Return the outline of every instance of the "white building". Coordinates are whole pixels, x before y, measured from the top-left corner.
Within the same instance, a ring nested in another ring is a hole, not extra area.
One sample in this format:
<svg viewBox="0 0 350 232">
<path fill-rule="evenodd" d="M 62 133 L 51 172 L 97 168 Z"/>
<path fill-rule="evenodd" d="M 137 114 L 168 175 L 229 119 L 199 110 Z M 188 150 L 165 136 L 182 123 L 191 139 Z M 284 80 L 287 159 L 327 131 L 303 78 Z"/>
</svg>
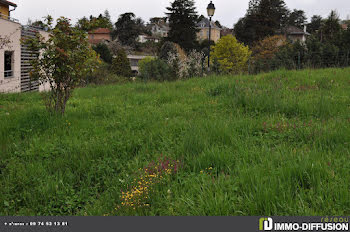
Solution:
<svg viewBox="0 0 350 232">
<path fill-rule="evenodd" d="M 48 32 L 38 30 L 38 29 L 28 27 L 24 27 L 16 20 L 10 17 L 10 12 L 16 9 L 17 5 L 11 2 L 4 0 L 0 0 L 0 93 L 22 92 L 31 91 L 40 91 L 47 90 L 47 87 L 41 85 L 36 81 L 31 80 L 29 74 L 31 67 L 29 61 L 33 58 L 30 51 L 27 50 L 25 46 L 21 44 L 21 38 L 24 36 L 35 36 L 36 33 L 40 33 L 44 38 L 48 38 L 49 34 Z"/>
</svg>

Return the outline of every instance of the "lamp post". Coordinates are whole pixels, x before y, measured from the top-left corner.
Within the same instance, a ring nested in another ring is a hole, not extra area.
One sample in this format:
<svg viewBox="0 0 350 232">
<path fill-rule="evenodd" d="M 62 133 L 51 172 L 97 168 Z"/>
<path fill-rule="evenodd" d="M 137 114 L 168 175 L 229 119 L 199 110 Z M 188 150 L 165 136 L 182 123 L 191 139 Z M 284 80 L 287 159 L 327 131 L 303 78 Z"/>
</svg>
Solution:
<svg viewBox="0 0 350 232">
<path fill-rule="evenodd" d="M 209 4 L 208 3 L 207 11 L 209 18 L 209 44 L 208 61 L 208 71 L 210 71 L 210 55 L 211 39 L 211 24 L 212 18 L 215 12 L 215 6 L 212 2 L 211 0 Z"/>
</svg>

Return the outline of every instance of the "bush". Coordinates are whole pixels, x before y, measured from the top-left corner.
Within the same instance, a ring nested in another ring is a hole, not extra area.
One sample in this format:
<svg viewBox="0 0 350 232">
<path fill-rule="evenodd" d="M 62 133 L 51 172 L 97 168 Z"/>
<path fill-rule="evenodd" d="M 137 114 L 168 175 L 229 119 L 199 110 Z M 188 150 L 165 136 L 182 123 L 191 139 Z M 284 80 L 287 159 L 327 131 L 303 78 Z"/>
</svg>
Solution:
<svg viewBox="0 0 350 232">
<path fill-rule="evenodd" d="M 184 79 L 197 76 L 201 76 L 202 74 L 202 69 L 204 54 L 200 52 L 194 50 L 190 52 L 188 56 L 184 55 L 180 55 L 179 53 L 169 53 L 168 64 L 171 68 L 175 74 L 178 79 Z"/>
<path fill-rule="evenodd" d="M 113 84 L 120 83 L 124 83 L 130 81 L 130 79 L 126 77 L 119 76 L 113 73 L 111 69 L 111 65 L 107 63 L 103 62 L 102 63 L 102 64 L 89 75 L 87 77 L 81 85 L 81 86 L 85 86 L 90 84 L 99 85 Z"/>
<path fill-rule="evenodd" d="M 93 49 L 99 54 L 101 59 L 105 62 L 111 64 L 112 62 L 113 57 L 107 45 L 102 43 L 99 44 L 95 46 L 93 46 Z"/>
<path fill-rule="evenodd" d="M 112 65 L 112 69 L 115 74 L 119 76 L 127 77 L 131 77 L 132 73 L 132 72 L 129 60 L 124 50 L 122 49 L 120 49 L 117 53 L 117 55 L 114 59 L 113 57 Z"/>
<path fill-rule="evenodd" d="M 148 80 L 165 81 L 169 81 L 174 80 L 177 78 L 176 77 L 171 69 L 168 64 L 164 61 L 160 59 L 156 59 L 148 57 L 145 58 L 139 62 L 139 66 L 140 76 L 143 80 L 148 81 Z"/>
<path fill-rule="evenodd" d="M 58 19 L 55 27 L 52 26 L 53 21 L 51 16 L 47 16 L 46 21 L 51 31 L 49 39 L 44 39 L 39 33 L 34 37 L 29 37 L 24 39 L 24 43 L 27 45 L 29 50 L 36 54 L 40 51 L 40 56 L 30 61 L 32 68 L 30 75 L 33 80 L 38 80 L 40 84 L 49 84 L 51 91 L 44 95 L 45 105 L 49 111 L 63 115 L 65 113 L 66 105 L 73 93 L 74 89 L 78 87 L 85 77 L 97 67 L 100 61 L 96 53 L 90 46 L 85 32 L 77 28 L 72 26 L 69 19 L 62 17 Z"/>
<path fill-rule="evenodd" d="M 217 61 L 220 67 L 220 71 L 224 73 L 236 74 L 241 73 L 247 70 L 247 63 L 250 56 L 251 52 L 248 47 L 243 44 L 239 43 L 235 37 L 231 35 L 228 35 L 221 38 L 218 42 L 212 49 L 212 54 L 213 58 Z"/>
<path fill-rule="evenodd" d="M 175 45 L 175 43 L 167 41 L 168 42 L 165 42 L 161 48 L 159 53 L 158 56 L 161 59 L 165 61 L 167 61 L 169 57 L 169 53 L 177 53 L 177 49 Z"/>
</svg>

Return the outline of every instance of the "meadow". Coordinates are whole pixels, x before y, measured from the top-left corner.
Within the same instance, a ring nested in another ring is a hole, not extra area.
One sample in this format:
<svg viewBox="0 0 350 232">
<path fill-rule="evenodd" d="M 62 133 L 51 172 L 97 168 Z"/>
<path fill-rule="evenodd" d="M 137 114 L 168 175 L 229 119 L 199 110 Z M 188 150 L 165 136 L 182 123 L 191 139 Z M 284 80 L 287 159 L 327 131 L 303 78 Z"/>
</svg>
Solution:
<svg viewBox="0 0 350 232">
<path fill-rule="evenodd" d="M 69 102 L 64 116 L 50 115 L 45 109 L 39 93 L 5 94 L 0 95 L 0 215 L 267 215 L 350 215 L 350 68 L 293 71 L 282 70 L 258 75 L 213 76 L 182 81 L 158 83 L 129 83 L 118 85 L 94 86 L 77 89 Z"/>
</svg>

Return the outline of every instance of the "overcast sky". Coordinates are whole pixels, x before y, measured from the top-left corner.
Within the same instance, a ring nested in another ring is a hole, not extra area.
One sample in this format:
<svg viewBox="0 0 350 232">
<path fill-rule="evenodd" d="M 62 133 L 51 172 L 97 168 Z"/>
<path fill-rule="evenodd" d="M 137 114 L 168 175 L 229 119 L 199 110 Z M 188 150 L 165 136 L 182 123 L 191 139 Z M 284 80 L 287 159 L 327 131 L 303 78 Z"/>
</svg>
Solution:
<svg viewBox="0 0 350 232">
<path fill-rule="evenodd" d="M 127 12 L 134 12 L 136 16 L 148 21 L 150 17 L 163 16 L 166 11 L 165 8 L 169 6 L 171 1 L 167 0 L 81 0 L 11 0 L 18 5 L 16 11 L 12 13 L 12 17 L 19 19 L 22 24 L 26 24 L 28 18 L 34 20 L 39 19 L 49 14 L 55 17 L 64 16 L 70 18 L 74 23 L 79 18 L 85 16 L 94 15 L 96 16 L 108 9 L 112 17 L 114 23 L 120 14 Z M 314 14 L 318 14 L 325 17 L 329 14 L 332 9 L 336 9 L 342 19 L 346 19 L 350 13 L 350 0 L 284 0 L 290 10 L 295 8 L 304 10 L 309 18 Z M 236 23 L 239 18 L 244 16 L 247 8 L 249 0 L 214 0 L 213 2 L 217 9 L 213 20 L 219 20 L 224 26 L 231 27 Z M 195 0 L 198 14 L 202 14 L 206 15 L 206 10 L 209 0 Z"/>
</svg>

